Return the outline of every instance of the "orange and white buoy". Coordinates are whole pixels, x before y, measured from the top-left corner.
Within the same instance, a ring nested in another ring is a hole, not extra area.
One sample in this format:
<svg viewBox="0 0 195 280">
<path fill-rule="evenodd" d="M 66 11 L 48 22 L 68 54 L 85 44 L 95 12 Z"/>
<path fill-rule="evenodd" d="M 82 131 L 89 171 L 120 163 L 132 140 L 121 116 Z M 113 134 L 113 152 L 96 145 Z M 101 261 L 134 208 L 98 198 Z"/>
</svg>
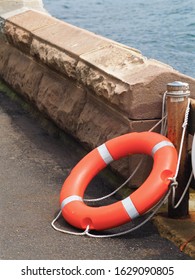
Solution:
<svg viewBox="0 0 195 280">
<path fill-rule="evenodd" d="M 82 159 L 73 169 L 63 185 L 60 195 L 60 203 L 63 217 L 67 222 L 76 227 L 82 229 L 90 228 L 88 229 L 102 230 L 116 227 L 128 222 L 145 213 L 160 201 L 159 200 L 167 193 L 171 179 L 175 174 L 177 162 L 177 152 L 172 143 L 165 137 L 157 133 L 151 132 L 141 132 L 139 133 L 130 133 L 117 137 L 106 142 L 93 150 Z M 85 204 L 83 200 L 84 193 L 90 181 L 104 168 L 113 161 L 132 154 L 144 154 L 151 155 L 154 161 L 152 171 L 144 183 L 135 191 L 131 195 L 124 199 L 115 203 L 109 205 L 97 207 L 92 207 Z"/>
</svg>

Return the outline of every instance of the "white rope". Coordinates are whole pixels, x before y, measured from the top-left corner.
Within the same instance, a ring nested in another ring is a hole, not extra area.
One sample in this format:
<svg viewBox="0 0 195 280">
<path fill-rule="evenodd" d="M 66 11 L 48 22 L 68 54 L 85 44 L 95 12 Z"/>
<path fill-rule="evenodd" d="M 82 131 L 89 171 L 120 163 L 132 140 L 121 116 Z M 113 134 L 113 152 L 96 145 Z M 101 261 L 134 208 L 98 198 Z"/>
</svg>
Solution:
<svg viewBox="0 0 195 280">
<path fill-rule="evenodd" d="M 177 179 L 178 174 L 181 160 L 181 157 L 186 129 L 188 124 L 188 120 L 190 108 L 190 100 L 188 97 L 188 102 L 182 127 L 183 128 L 178 157 L 178 160 L 176 170 L 174 177 L 168 179 L 172 182 L 169 189 L 163 198 L 151 209 L 147 213 L 154 209 L 154 210 L 143 222 L 136 226 L 128 230 L 121 232 L 113 234 L 99 235 L 92 234 L 88 231 L 90 231 L 89 224 L 84 231 L 80 233 L 64 230 L 57 228 L 54 224 L 60 217 L 62 211 L 61 210 L 51 224 L 54 229 L 60 232 L 69 234 L 82 236 L 86 235 L 90 237 L 102 238 L 115 237 L 123 235 L 134 231 L 142 226 L 152 218 L 157 212 L 160 208 L 167 200 L 172 190 L 173 195 L 172 198 L 172 204 L 174 208 L 177 208 L 180 204 L 188 189 L 193 176 L 193 171 L 191 174 L 185 189 L 179 200 L 176 205 L 174 205 L 175 199 L 175 190 L 178 184 Z M 160 121 L 152 127 L 149 131 L 153 131 L 161 122 L 161 134 L 166 135 L 167 129 L 167 121 L 166 104 L 166 100 L 167 92 L 165 92 L 163 96 L 162 113 L 162 117 Z M 117 192 L 129 182 L 136 173 L 140 167 L 142 163 L 143 159 L 141 159 L 133 172 L 125 182 L 119 186 L 116 190 L 105 196 L 99 198 L 93 199 L 83 199 L 87 202 L 98 201 L 103 200 L 113 195 Z"/>
<path fill-rule="evenodd" d="M 143 222 L 132 228 L 128 230 L 122 232 L 110 234 L 100 235 L 91 234 L 89 224 L 84 231 L 80 233 L 79 232 L 75 232 L 59 229 L 61 228 L 56 227 L 54 223 L 58 220 L 61 215 L 62 211 L 60 210 L 58 214 L 54 219 L 51 224 L 53 228 L 57 231 L 68 234 L 73 235 L 82 236 L 86 235 L 90 237 L 101 238 L 107 238 L 116 237 L 130 233 L 136 230 L 142 226 L 150 220 L 157 212 L 161 207 L 167 200 L 169 195 L 170 195 L 171 189 L 169 189 L 165 195 L 156 205 L 154 210 Z"/>
<path fill-rule="evenodd" d="M 181 139 L 179 151 L 178 158 L 178 160 L 176 172 L 174 177 L 176 178 L 178 175 L 181 159 L 182 152 L 183 148 L 184 140 L 185 135 L 187 126 L 188 124 L 188 120 L 190 109 L 190 100 L 188 97 L 188 102 L 185 114 L 184 121 L 182 127 L 183 129 Z"/>
<path fill-rule="evenodd" d="M 167 114 L 166 114 L 163 116 L 162 117 L 149 131 L 149 132 L 153 131 L 157 126 L 160 126 L 158 125 L 164 122 L 162 121 L 166 121 L 167 117 Z M 162 132 L 161 134 L 163 134 Z"/>
<path fill-rule="evenodd" d="M 61 229 L 55 226 L 55 222 L 58 220 L 61 215 L 62 211 L 60 210 L 56 217 L 54 219 L 51 223 L 51 226 L 57 231 L 68 234 L 80 236 L 86 235 L 86 231 L 90 230 L 89 229 L 89 226 L 87 226 L 86 230 L 82 232 L 74 232 Z"/>
<path fill-rule="evenodd" d="M 141 159 L 137 165 L 135 169 L 132 174 L 128 177 L 126 181 L 121 184 L 118 188 L 109 194 L 105 196 L 99 198 L 93 199 L 84 199 L 85 202 L 95 202 L 103 200 L 112 196 L 126 185 L 133 177 L 140 167 L 143 161 L 143 159 Z"/>
<path fill-rule="evenodd" d="M 176 187 L 172 184 L 174 183 L 171 183 L 172 188 L 173 186 L 172 191 L 172 206 L 174 209 L 178 208 L 178 207 L 181 203 L 189 187 L 193 177 L 193 172 L 191 172 L 191 174 L 189 178 L 188 182 L 180 198 L 177 203 L 176 205 L 175 202 L 175 190 L 177 186 Z"/>
<path fill-rule="evenodd" d="M 110 234 L 101 235 L 97 235 L 89 233 L 90 228 L 87 229 L 89 230 L 86 230 L 85 234 L 90 237 L 101 238 L 107 238 L 116 237 L 130 233 L 136 230 L 141 227 L 151 219 L 157 212 L 161 207 L 167 200 L 169 195 L 170 195 L 171 189 L 169 189 L 163 198 L 156 204 L 155 209 L 143 222 L 132 228 L 128 230 L 122 232 Z"/>
<path fill-rule="evenodd" d="M 183 128 L 182 133 L 179 151 L 178 156 L 178 160 L 175 174 L 173 178 L 169 178 L 172 183 L 171 184 L 173 190 L 172 193 L 172 207 L 175 209 L 180 205 L 190 185 L 190 183 L 192 179 L 192 174 L 191 174 L 187 184 L 184 190 L 184 191 L 176 205 L 175 204 L 175 189 L 176 189 L 178 185 L 177 178 L 180 166 L 183 147 L 186 130 L 188 123 L 189 114 L 190 110 L 190 100 L 188 97 L 188 101 L 184 118 L 184 123 L 183 121 L 182 128 Z M 162 120 L 165 119 L 162 123 L 161 128 L 161 134 L 166 135 L 167 131 L 167 118 L 164 118 L 164 116 L 167 116 L 166 107 L 166 99 L 168 94 L 167 90 L 163 95 L 162 110 Z M 179 96 L 174 96 L 177 97 Z"/>
<path fill-rule="evenodd" d="M 125 182 L 121 184 L 118 188 L 109 194 L 105 196 L 99 198 L 93 199 L 84 199 L 85 202 L 95 202 L 103 200 L 112 196 L 125 186 L 133 177 L 139 169 L 143 161 L 143 159 L 141 159 L 138 163 L 135 169 L 131 175 L 127 178 Z M 156 127 L 162 123 L 165 118 L 167 118 L 167 115 L 166 115 L 162 117 L 162 119 L 157 122 L 149 131 L 149 132 L 153 131 Z"/>
<path fill-rule="evenodd" d="M 180 204 L 184 197 L 190 185 L 193 176 L 193 172 L 191 172 L 191 174 L 185 189 L 179 200 L 176 205 L 174 205 L 175 197 L 175 190 L 178 184 L 177 179 L 178 174 L 181 160 L 181 156 L 183 148 L 184 139 L 188 123 L 188 119 L 190 110 L 190 100 L 188 97 L 188 102 L 185 114 L 184 121 L 182 127 L 183 128 L 179 152 L 177 165 L 176 169 L 175 176 L 171 178 L 169 178 L 172 183 L 170 184 L 170 188 L 164 198 L 156 205 L 155 209 L 143 222 L 131 229 L 121 232 L 114 234 L 102 235 L 98 235 L 90 234 L 89 232 L 89 228 L 86 232 L 86 235 L 90 237 L 102 238 L 111 237 L 115 237 L 123 235 L 132 232 L 137 229 L 144 225 L 147 222 L 155 215 L 160 208 L 167 200 L 171 192 L 171 190 L 174 194 L 172 197 L 172 204 L 174 208 L 177 208 Z M 163 96 L 163 100 L 162 119 L 150 130 L 148 131 L 152 131 L 158 124 L 162 122 L 161 131 L 164 135 L 166 133 L 167 127 L 167 121 L 166 123 L 167 116 L 165 107 L 165 103 L 167 92 L 165 92 Z"/>
<path fill-rule="evenodd" d="M 51 226 L 57 231 L 68 234 L 80 236 L 86 235 L 90 237 L 104 238 L 109 237 L 115 237 L 123 235 L 134 231 L 145 224 L 148 221 L 155 215 L 158 210 L 167 199 L 170 193 L 170 189 L 164 198 L 163 198 L 149 211 L 144 214 L 146 214 L 154 209 L 154 211 L 141 223 L 133 228 L 129 230 L 114 234 L 108 235 L 94 235 L 89 233 L 89 227 L 88 225 L 84 232 L 78 233 L 80 232 L 74 232 L 61 229 L 56 226 L 55 227 L 55 222 L 58 220 L 61 215 L 62 211 L 60 210 L 56 217 L 54 219 L 51 223 Z M 136 173 L 140 167 L 143 161 L 143 159 L 141 159 L 133 172 L 126 181 L 122 184 L 115 190 L 109 194 L 105 196 L 99 198 L 93 199 L 84 199 L 85 202 L 101 201 L 113 195 L 117 192 L 129 182 L 133 177 Z M 162 122 L 167 116 L 166 114 L 162 119 L 155 124 L 149 131 L 153 131 L 158 125 L 162 123 Z"/>
</svg>

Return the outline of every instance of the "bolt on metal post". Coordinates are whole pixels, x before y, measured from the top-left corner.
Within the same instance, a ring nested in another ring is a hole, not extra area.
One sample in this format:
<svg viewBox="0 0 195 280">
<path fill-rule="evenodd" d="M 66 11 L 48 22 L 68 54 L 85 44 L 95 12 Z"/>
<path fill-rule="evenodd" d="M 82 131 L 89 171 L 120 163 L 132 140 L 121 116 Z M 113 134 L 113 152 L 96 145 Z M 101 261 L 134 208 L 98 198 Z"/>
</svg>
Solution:
<svg viewBox="0 0 195 280">
<path fill-rule="evenodd" d="M 167 107 L 168 121 L 167 119 L 168 129 L 167 136 L 174 145 L 179 153 L 180 146 L 183 128 L 182 126 L 184 121 L 185 115 L 186 110 L 188 102 L 188 97 L 190 96 L 189 85 L 190 84 L 182 82 L 176 81 L 171 83 L 167 84 Z M 184 190 L 188 180 L 189 176 L 189 171 L 187 167 L 187 159 L 188 155 L 187 150 L 187 134 L 186 132 L 184 139 L 183 147 L 181 156 L 181 160 L 177 179 L 178 185 L 175 192 L 175 204 L 179 200 Z M 172 205 L 172 198 L 169 198 L 168 205 L 168 216 L 172 218 L 183 218 L 189 216 L 189 190 L 184 197 L 180 205 L 175 209 Z"/>
</svg>

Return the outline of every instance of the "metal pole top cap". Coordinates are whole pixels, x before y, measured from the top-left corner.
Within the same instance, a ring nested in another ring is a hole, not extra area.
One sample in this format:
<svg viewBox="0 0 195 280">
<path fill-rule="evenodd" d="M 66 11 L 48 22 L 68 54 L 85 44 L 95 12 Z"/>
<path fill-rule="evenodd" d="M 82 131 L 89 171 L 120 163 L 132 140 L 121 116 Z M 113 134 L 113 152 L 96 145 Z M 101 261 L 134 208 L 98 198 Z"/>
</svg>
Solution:
<svg viewBox="0 0 195 280">
<path fill-rule="evenodd" d="M 184 92 L 189 91 L 189 84 L 184 82 L 178 81 L 173 81 L 175 82 L 168 83 L 167 86 L 167 91 L 169 92 L 178 91 L 182 91 Z"/>
</svg>

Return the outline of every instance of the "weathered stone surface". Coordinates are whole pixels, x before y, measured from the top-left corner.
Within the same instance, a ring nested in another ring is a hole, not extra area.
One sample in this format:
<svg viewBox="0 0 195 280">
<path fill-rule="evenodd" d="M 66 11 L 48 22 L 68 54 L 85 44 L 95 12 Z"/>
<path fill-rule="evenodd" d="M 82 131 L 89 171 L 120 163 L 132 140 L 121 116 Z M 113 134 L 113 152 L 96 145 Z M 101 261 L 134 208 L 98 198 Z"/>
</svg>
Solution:
<svg viewBox="0 0 195 280">
<path fill-rule="evenodd" d="M 4 33 L 6 34 L 7 38 L 10 43 L 23 51 L 23 52 L 30 53 L 31 42 L 32 40 L 32 36 L 31 32 L 36 29 L 43 28 L 50 25 L 55 24 L 53 20 L 50 16 L 41 14 L 33 11 L 26 11 L 22 13 L 11 17 L 11 18 L 7 19 L 4 26 Z"/>
<path fill-rule="evenodd" d="M 25 30 L 30 32 L 34 30 L 42 28 L 55 24 L 59 21 L 47 14 L 40 13 L 32 10 L 28 10 L 23 12 L 22 12 L 19 14 L 11 16 L 8 19 L 7 17 L 7 22 L 12 23 L 12 24 Z"/>
<path fill-rule="evenodd" d="M 44 28 L 38 29 L 33 31 L 33 34 L 38 37 L 45 41 L 49 44 L 56 46 L 65 50 L 71 54 L 75 56 L 80 56 L 81 54 L 90 52 L 94 50 L 94 49 L 98 49 L 108 45 L 110 43 L 102 37 L 98 36 L 93 33 L 80 28 L 74 26 L 64 22 L 53 19 L 53 20 L 55 24 L 49 26 Z"/>
<path fill-rule="evenodd" d="M 63 51 L 57 48 L 40 41 L 36 39 L 33 39 L 31 47 L 31 55 L 42 62 L 43 63 L 47 65 L 51 68 L 71 78 L 77 79 L 76 78 L 76 71 L 77 59 L 72 57 L 68 55 Z"/>
<path fill-rule="evenodd" d="M 81 112 L 82 112 L 85 102 L 86 93 L 83 89 L 78 87 L 69 81 L 54 73 L 55 72 L 50 72 L 44 71 L 43 77 L 39 86 L 39 90 L 36 102 L 39 109 L 44 112 L 52 119 L 63 129 L 67 131 L 76 137 L 77 137 L 77 123 Z"/>
<path fill-rule="evenodd" d="M 1 37 L 0 42 L 0 75 L 3 76 L 4 74 L 4 68 L 6 67 L 8 59 L 10 54 L 9 49 L 10 51 L 10 48 Z"/>
<path fill-rule="evenodd" d="M 0 60 L 2 68 L 0 66 L 0 73 L 2 78 L 6 81 L 18 92 L 22 94 L 31 101 L 35 103 L 37 96 L 39 84 L 41 80 L 43 74 L 41 69 L 39 65 L 34 64 L 32 60 L 28 57 L 23 55 L 21 52 L 7 44 L 1 44 L 0 53 Z"/>
<path fill-rule="evenodd" d="M 174 80 L 184 80 L 189 83 L 193 97 L 195 90 L 195 80 L 176 71 L 169 66 L 153 60 L 145 58 L 137 51 L 82 29 L 60 21 L 51 17 L 33 11 L 29 11 L 13 17 L 9 18 L 5 26 L 5 30 L 10 42 L 22 50 L 28 53 L 40 62 L 47 65 L 51 68 L 75 80 L 83 86 L 89 89 L 102 100 L 124 114 L 127 117 L 135 120 L 160 118 L 161 114 L 161 109 L 162 95 L 166 89 L 166 84 Z"/>
<path fill-rule="evenodd" d="M 87 95 L 87 100 L 85 105 L 80 115 L 78 120 L 76 136 L 86 146 L 91 149 L 96 147 L 100 145 L 108 140 L 125 133 L 129 133 L 129 120 L 116 112 L 111 108 L 107 105 L 93 96 L 89 91 Z M 117 170 L 123 177 L 128 176 L 129 172 L 129 159 L 125 158 L 117 162 L 112 163 L 111 166 L 114 170 Z"/>
<path fill-rule="evenodd" d="M 87 144 L 93 148 L 116 136 L 129 132 L 129 120 L 123 116 L 118 114 L 118 112 L 114 110 L 107 105 L 96 98 L 88 91 L 86 103 L 79 117 L 78 123 L 77 134 L 79 139 L 83 139 L 82 142 Z"/>
<path fill-rule="evenodd" d="M 4 31 L 6 35 L 7 39 L 10 43 L 11 44 L 15 46 L 19 49 L 26 53 L 29 53 L 30 51 L 30 46 L 32 39 L 32 37 L 30 33 L 12 24 L 13 23 L 6 22 L 4 27 Z"/>
<path fill-rule="evenodd" d="M 182 74 L 172 69 L 164 68 L 160 68 L 160 63 L 156 64 L 156 62 L 151 61 L 151 63 L 139 72 L 129 76 L 129 81 L 127 81 L 131 86 L 131 102 L 130 106 L 131 110 L 129 110 L 129 118 L 138 120 L 145 119 L 153 119 L 161 117 L 161 113 L 162 95 L 166 91 L 166 87 L 167 83 L 177 80 L 189 83 L 191 92 L 191 96 L 195 96 L 195 79 L 188 76 Z M 143 111 L 144 113 L 144 119 L 143 116 Z"/>
<path fill-rule="evenodd" d="M 4 31 L 5 19 L 3 19 L 0 15 L 0 40 L 5 41 L 6 41 L 6 37 L 4 33 Z"/>
<path fill-rule="evenodd" d="M 3 73 L 3 78 L 11 84 L 12 84 L 15 90 L 20 92 L 23 93 L 23 90 L 22 90 L 24 83 L 24 77 L 27 70 L 29 60 L 19 52 L 13 49 L 13 53 L 11 49 L 10 48 L 7 62 L 7 64 L 5 68 L 4 66 Z"/>
<path fill-rule="evenodd" d="M 0 67 L 0 71 L 1 77 L 11 85 L 15 90 L 34 103 L 39 109 L 45 113 L 58 124 L 62 128 L 67 130 L 76 136 L 77 121 L 81 111 L 85 103 L 85 98 L 86 94 L 84 90 L 76 85 L 71 81 L 44 67 L 33 61 L 27 56 L 23 54 L 18 50 L 4 43 L 4 47 L 1 47 L 0 52 L 0 60 L 2 67 Z"/>
<path fill-rule="evenodd" d="M 7 18 L 2 25 L 2 31 L 8 39 L 9 44 L 2 40 L 0 42 L 0 74 L 3 79 L 18 92 L 30 100 L 59 126 L 70 133 L 90 149 L 95 148 L 109 139 L 125 133 L 136 131 L 144 131 L 151 128 L 161 116 L 162 96 L 166 89 L 167 83 L 177 80 L 188 82 L 190 86 L 191 96 L 195 99 L 195 80 L 176 71 L 170 67 L 159 62 L 143 57 L 140 52 L 107 39 L 35 11 L 25 11 L 20 14 Z M 126 177 L 132 172 L 140 156 L 133 156 L 122 159 L 118 162 L 112 163 L 112 167 L 122 175 Z M 140 184 L 149 173 L 150 160 L 146 159 L 140 169 L 140 173 L 130 182 L 134 185 Z"/>
<path fill-rule="evenodd" d="M 112 43 L 109 44 L 111 45 L 108 45 L 100 49 L 95 49 L 94 51 L 86 53 L 80 56 L 84 61 L 89 63 L 99 69 L 114 77 L 116 77 L 120 80 L 124 82 L 126 82 L 126 78 L 127 74 L 131 73 L 136 73 L 143 65 L 147 63 L 147 58 L 142 56 L 138 51 L 132 50 L 124 46 L 120 46 L 116 44 Z"/>
<path fill-rule="evenodd" d="M 85 86 L 90 89 L 95 93 L 95 96 L 97 96 L 104 100 L 104 102 L 110 104 L 114 107 L 120 112 L 121 111 L 126 115 L 127 115 L 127 111 L 129 111 L 130 106 L 129 102 L 131 101 L 129 100 L 130 94 L 130 88 L 128 84 L 122 82 L 116 78 L 112 77 L 106 73 L 102 72 L 101 70 L 97 68 L 87 64 L 82 61 L 79 61 L 76 68 L 77 74 L 77 80 Z"/>
</svg>

